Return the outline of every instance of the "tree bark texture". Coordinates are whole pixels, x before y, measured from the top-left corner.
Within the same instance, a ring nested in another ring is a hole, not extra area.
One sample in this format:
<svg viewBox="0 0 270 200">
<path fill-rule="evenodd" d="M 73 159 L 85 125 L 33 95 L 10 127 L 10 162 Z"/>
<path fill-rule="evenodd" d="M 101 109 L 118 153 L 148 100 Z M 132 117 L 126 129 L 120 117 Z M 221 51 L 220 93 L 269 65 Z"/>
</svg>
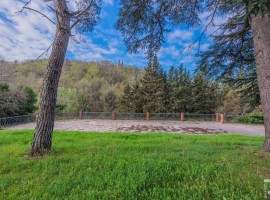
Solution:
<svg viewBox="0 0 270 200">
<path fill-rule="evenodd" d="M 263 16 L 259 14 L 260 15 L 252 16 L 251 23 L 253 34 L 254 45 L 255 51 L 256 63 L 258 82 L 260 93 L 261 101 L 264 117 L 265 135 L 265 139 L 263 147 L 264 151 L 270 151 L 270 18 L 267 14 Z"/>
<path fill-rule="evenodd" d="M 58 85 L 68 45 L 70 36 L 70 17 L 68 13 L 68 8 L 65 0 L 54 0 L 57 18 L 58 23 L 57 24 L 55 38 L 52 46 L 52 50 L 49 59 L 46 71 L 44 78 L 42 89 L 40 97 L 40 107 L 39 113 L 37 117 L 37 122 L 34 137 L 31 145 L 30 152 L 30 156 L 38 156 L 42 155 L 51 149 L 52 143 L 52 137 L 54 126 L 55 113 L 57 94 Z"/>
</svg>

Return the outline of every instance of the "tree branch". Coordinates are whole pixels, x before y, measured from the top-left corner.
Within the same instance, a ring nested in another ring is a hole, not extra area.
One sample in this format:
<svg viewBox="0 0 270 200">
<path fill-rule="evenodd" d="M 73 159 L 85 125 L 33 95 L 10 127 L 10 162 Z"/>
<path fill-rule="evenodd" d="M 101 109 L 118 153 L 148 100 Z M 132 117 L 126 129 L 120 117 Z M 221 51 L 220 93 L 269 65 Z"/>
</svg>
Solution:
<svg viewBox="0 0 270 200">
<path fill-rule="evenodd" d="M 71 26 L 69 30 L 71 31 L 83 18 L 83 16 L 91 7 L 93 3 L 93 0 L 92 0 L 90 4 L 83 10 L 79 12 L 76 16 L 72 16 L 76 18 L 78 19 L 71 25 Z M 78 12 L 77 10 L 76 12 Z"/>
<path fill-rule="evenodd" d="M 34 9 L 27 6 L 24 6 L 22 10 L 17 12 L 18 13 L 20 13 L 25 9 L 36 12 L 37 13 L 41 15 L 47 19 L 52 23 L 55 25 L 57 24 L 46 15 L 43 13 L 39 11 Z"/>
<path fill-rule="evenodd" d="M 83 18 L 82 16 L 81 18 L 80 18 L 72 24 L 69 30 L 71 31 Z"/>
<path fill-rule="evenodd" d="M 214 19 L 220 2 L 220 0 L 218 0 L 216 4 L 215 5 L 214 10 L 211 16 L 211 18 L 209 22 L 205 27 L 202 32 L 201 32 L 199 37 L 192 43 L 189 45 L 183 48 L 186 49 L 191 49 L 193 45 L 197 43 L 198 41 L 199 43 L 199 50 L 200 48 L 200 43 L 202 38 L 204 34 L 207 30 L 211 24 L 214 24 Z"/>
<path fill-rule="evenodd" d="M 48 53 L 48 52 L 52 46 L 54 42 L 43 52 L 43 53 L 38 56 L 35 60 L 37 60 L 43 56 L 43 55 Z"/>
<path fill-rule="evenodd" d="M 93 3 L 93 0 L 92 0 L 90 4 L 83 10 L 80 10 L 70 13 L 70 16 L 74 18 L 78 18 L 82 15 L 84 14 L 89 10 Z"/>
<path fill-rule="evenodd" d="M 56 11 L 52 6 L 48 5 L 46 6 L 49 8 L 54 12 Z"/>
<path fill-rule="evenodd" d="M 26 6 L 27 7 L 31 2 L 31 0 L 30 0 L 27 2 L 26 3 L 22 8 L 22 9 L 14 13 L 18 14 L 22 13 Z"/>
</svg>

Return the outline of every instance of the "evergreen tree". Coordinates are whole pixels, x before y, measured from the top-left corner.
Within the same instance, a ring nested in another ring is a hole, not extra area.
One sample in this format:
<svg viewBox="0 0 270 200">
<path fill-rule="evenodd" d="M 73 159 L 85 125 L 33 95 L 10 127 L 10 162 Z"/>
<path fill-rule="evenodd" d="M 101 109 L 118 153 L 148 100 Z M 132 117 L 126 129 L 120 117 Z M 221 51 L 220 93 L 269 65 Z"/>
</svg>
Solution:
<svg viewBox="0 0 270 200">
<path fill-rule="evenodd" d="M 178 26 L 196 27 L 204 22 L 200 18 L 202 13 L 208 13 L 209 22 L 198 39 L 199 41 L 204 38 L 203 34 L 211 27 L 215 29 L 208 36 L 213 39 L 218 41 L 215 55 L 222 57 L 217 59 L 212 59 L 215 66 L 221 66 L 222 72 L 226 67 L 228 71 L 233 72 L 236 66 L 231 64 L 230 60 L 235 60 L 239 63 L 253 60 L 256 65 L 257 75 L 262 107 L 264 115 L 265 131 L 265 139 L 263 147 L 264 151 L 270 151 L 270 98 L 269 94 L 270 82 L 270 66 L 269 62 L 270 58 L 270 0 L 228 0 L 224 1 L 216 0 L 203 0 L 199 1 L 195 0 L 178 0 L 170 1 L 166 0 L 154 1 L 144 1 L 122 0 L 120 5 L 119 14 L 119 18 L 116 26 L 121 32 L 124 37 L 124 41 L 129 51 L 136 53 L 138 49 L 144 48 L 147 52 L 150 59 L 161 47 L 165 40 L 166 33 L 173 27 Z M 216 26 L 216 18 L 222 16 L 224 20 Z M 251 42 L 245 42 L 249 37 Z M 215 74 L 220 72 L 214 69 Z M 219 54 L 222 50 L 224 52 Z"/>
<path fill-rule="evenodd" d="M 148 65 L 145 69 L 145 74 L 141 82 L 141 97 L 143 109 L 144 112 L 163 112 L 165 109 L 164 101 L 165 97 L 165 93 L 164 74 L 160 72 L 162 72 L 161 67 L 159 64 L 157 56 L 156 55 L 151 63 L 150 61 Z"/>
<path fill-rule="evenodd" d="M 201 74 L 197 74 L 194 78 L 192 86 L 192 112 L 203 114 L 207 114 L 214 113 L 215 111 L 215 93 L 213 92 L 213 88 L 211 88 L 210 84 L 205 80 L 203 75 Z"/>
<path fill-rule="evenodd" d="M 141 98 L 141 94 L 139 82 L 136 81 L 134 85 L 131 87 L 128 83 L 124 89 L 124 93 L 121 99 L 120 100 L 121 111 L 124 112 L 128 112 L 141 113 L 143 112 Z"/>
<path fill-rule="evenodd" d="M 192 96 L 191 89 L 191 78 L 190 76 L 184 68 L 185 67 L 181 64 L 178 69 L 178 77 L 174 78 L 176 79 L 176 86 L 174 94 L 175 95 L 175 99 L 174 106 L 175 112 L 191 112 L 191 106 L 192 108 L 191 101 Z"/>
<path fill-rule="evenodd" d="M 168 73 L 168 78 L 166 86 L 166 90 L 167 108 L 167 112 L 176 112 L 175 105 L 176 100 L 176 96 L 175 93 L 178 80 L 178 72 L 179 71 L 175 70 L 174 66 L 171 66 Z"/>
<path fill-rule="evenodd" d="M 163 95 L 163 101 L 164 107 L 162 111 L 160 112 L 169 112 L 171 109 L 171 105 L 169 97 L 170 93 L 170 91 L 168 79 L 167 73 L 160 67 L 160 71 L 159 73 L 162 78 L 163 90 L 164 90 Z"/>
<path fill-rule="evenodd" d="M 136 81 L 136 82 L 132 87 L 132 92 L 131 90 L 132 96 L 132 107 L 131 111 L 137 113 L 142 113 L 143 111 L 142 103 L 141 90 L 140 85 L 138 81 Z"/>
<path fill-rule="evenodd" d="M 123 95 L 120 100 L 121 111 L 124 112 L 131 112 L 133 111 L 133 107 L 134 103 L 135 103 L 133 98 L 132 89 L 130 85 L 128 84 L 127 84 L 124 89 L 124 91 Z"/>
</svg>

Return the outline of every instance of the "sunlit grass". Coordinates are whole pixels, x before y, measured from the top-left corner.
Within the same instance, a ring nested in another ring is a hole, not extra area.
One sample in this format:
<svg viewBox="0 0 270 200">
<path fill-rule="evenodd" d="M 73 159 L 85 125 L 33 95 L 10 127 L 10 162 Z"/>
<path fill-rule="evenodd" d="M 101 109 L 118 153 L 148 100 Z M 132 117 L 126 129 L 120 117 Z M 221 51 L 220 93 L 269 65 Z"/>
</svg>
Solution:
<svg viewBox="0 0 270 200">
<path fill-rule="evenodd" d="M 0 132 L 0 199 L 129 199 L 223 199 L 263 199 L 263 178 L 270 178 L 270 154 L 259 152 L 264 138 L 232 135 L 189 135 L 157 133 L 147 134 L 117 133 L 89 133 L 56 131 L 54 135 L 53 151 L 43 158 L 30 159 L 25 156 L 29 149 L 33 131 L 1 131 Z"/>
</svg>

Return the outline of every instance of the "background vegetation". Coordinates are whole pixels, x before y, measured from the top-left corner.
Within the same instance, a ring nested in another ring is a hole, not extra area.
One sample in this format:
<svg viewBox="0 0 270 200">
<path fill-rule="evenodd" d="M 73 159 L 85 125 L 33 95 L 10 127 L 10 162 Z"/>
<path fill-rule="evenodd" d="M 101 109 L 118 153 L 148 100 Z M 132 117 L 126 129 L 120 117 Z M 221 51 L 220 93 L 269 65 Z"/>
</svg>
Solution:
<svg viewBox="0 0 270 200">
<path fill-rule="evenodd" d="M 37 101 L 36 95 L 33 90 L 29 87 L 20 87 L 15 90 L 15 89 L 11 90 L 7 84 L 1 84 L 0 82 L 0 117 L 6 117 L 23 115 L 31 113 L 33 113 L 37 108 L 35 105 Z"/>
<path fill-rule="evenodd" d="M 143 70 L 132 66 L 125 66 L 120 60 L 117 64 L 106 61 L 94 62 L 65 61 L 58 91 L 57 111 L 72 112 L 82 111 L 101 112 L 109 112 L 113 111 L 126 112 L 182 112 L 199 113 L 204 114 L 217 112 L 236 115 L 250 113 L 255 109 L 260 113 L 259 100 L 255 97 L 248 95 L 245 84 L 235 86 L 229 81 L 224 80 L 220 81 L 212 80 L 201 71 L 193 74 L 182 65 L 178 67 L 171 66 L 168 71 L 163 69 L 168 66 L 160 66 L 157 56 Z M 39 95 L 47 62 L 47 60 L 27 61 L 21 63 L 15 62 L 6 62 L 2 60 L 0 63 L 0 84 L 8 84 L 10 93 L 1 93 L 2 99 L 4 95 L 9 96 L 12 91 L 18 95 L 26 86 L 29 94 L 31 87 L 35 93 Z M 32 110 L 22 111 L 6 112 L 0 116 L 7 116 L 16 115 L 33 112 L 39 103 L 31 99 L 32 106 Z M 241 70 L 237 79 L 234 75 L 234 80 L 241 80 Z M 17 100 L 18 108 L 21 102 Z M 7 103 L 5 107 L 11 107 Z"/>
</svg>

